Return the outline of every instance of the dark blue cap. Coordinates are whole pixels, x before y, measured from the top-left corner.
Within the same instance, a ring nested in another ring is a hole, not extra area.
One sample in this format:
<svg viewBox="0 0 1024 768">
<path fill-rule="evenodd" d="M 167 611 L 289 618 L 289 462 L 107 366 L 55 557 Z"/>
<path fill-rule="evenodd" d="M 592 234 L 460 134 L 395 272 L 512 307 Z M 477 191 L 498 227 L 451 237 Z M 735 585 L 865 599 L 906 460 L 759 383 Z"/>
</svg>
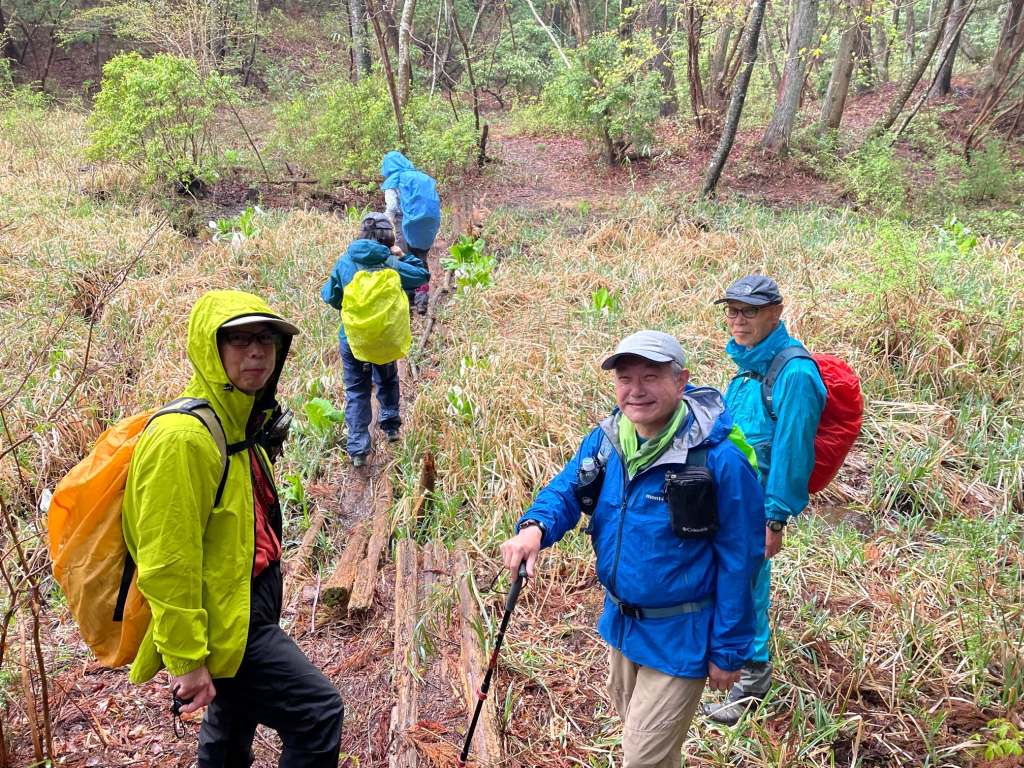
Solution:
<svg viewBox="0 0 1024 768">
<path fill-rule="evenodd" d="M 755 274 L 743 277 L 730 285 L 726 292 L 725 297 L 715 301 L 714 304 L 726 303 L 731 300 L 739 301 L 754 306 L 762 306 L 782 303 L 783 299 L 776 282 L 772 279 L 762 275 Z"/>
</svg>

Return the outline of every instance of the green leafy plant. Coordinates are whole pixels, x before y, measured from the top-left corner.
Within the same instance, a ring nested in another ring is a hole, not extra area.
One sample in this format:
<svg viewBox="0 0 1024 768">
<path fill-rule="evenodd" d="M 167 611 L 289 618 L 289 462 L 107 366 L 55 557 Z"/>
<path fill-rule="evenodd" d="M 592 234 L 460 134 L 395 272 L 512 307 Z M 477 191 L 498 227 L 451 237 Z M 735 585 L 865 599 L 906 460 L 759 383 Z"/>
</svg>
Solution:
<svg viewBox="0 0 1024 768">
<path fill-rule="evenodd" d="M 315 433 L 324 438 L 331 436 L 336 426 L 345 423 L 344 411 L 335 408 L 329 400 L 321 397 L 314 397 L 304 404 L 304 409 L 310 426 Z"/>
<path fill-rule="evenodd" d="M 485 242 L 481 239 L 474 240 L 464 235 L 450 249 L 453 258 L 441 259 L 442 267 L 455 273 L 458 293 L 467 294 L 473 290 L 482 290 L 494 284 L 495 280 L 493 274 L 497 261 L 493 255 L 484 255 Z"/>
<path fill-rule="evenodd" d="M 978 240 L 974 232 L 953 214 L 943 226 L 937 227 L 939 243 L 941 247 L 956 254 L 961 257 L 965 257 L 977 246 Z"/>
<path fill-rule="evenodd" d="M 478 407 L 470 396 L 468 392 L 458 385 L 455 385 L 448 388 L 446 395 L 449 411 L 452 415 L 461 417 L 467 419 L 471 419 L 475 418 L 478 412 Z"/>
<path fill-rule="evenodd" d="M 848 192 L 859 204 L 877 208 L 894 210 L 900 208 L 906 200 L 906 192 L 903 181 L 904 175 L 904 164 L 897 156 L 889 141 L 883 137 L 865 142 L 852 152 L 839 164 L 836 174 L 841 182 L 847 186 Z"/>
<path fill-rule="evenodd" d="M 307 528 L 309 520 L 304 483 L 301 475 L 297 473 L 294 474 L 286 475 L 281 490 L 281 494 L 284 499 L 295 504 L 301 505 Z"/>
<path fill-rule="evenodd" d="M 1010 755 L 1020 756 L 1024 751 L 1024 732 L 1011 722 L 1005 719 L 996 719 L 989 721 L 985 733 L 975 734 L 972 738 L 979 741 L 984 741 L 984 760 L 991 760 Z"/>
<path fill-rule="evenodd" d="M 258 207 L 249 206 L 244 212 L 237 217 L 229 219 L 220 219 L 208 222 L 208 228 L 213 232 L 213 241 L 228 241 L 233 245 L 237 245 L 246 240 L 254 238 L 260 234 L 261 230 L 257 218 L 265 215 L 263 211 Z"/>
<path fill-rule="evenodd" d="M 226 100 L 236 100 L 237 96 L 227 77 L 214 73 L 202 78 L 190 60 L 168 54 L 159 54 L 147 59 L 134 52 L 116 56 L 104 66 L 102 87 L 89 123 L 92 129 L 88 153 L 91 160 L 115 159 L 144 170 L 144 182 L 167 182 L 192 190 L 196 184 L 210 182 L 215 178 L 215 161 L 212 140 L 212 125 L 217 107 Z"/>
<path fill-rule="evenodd" d="M 602 287 L 596 291 L 591 291 L 591 302 L 585 304 L 588 313 L 605 317 L 610 317 L 617 316 L 620 310 L 618 292 L 616 291 L 609 292 L 607 288 Z"/>
</svg>

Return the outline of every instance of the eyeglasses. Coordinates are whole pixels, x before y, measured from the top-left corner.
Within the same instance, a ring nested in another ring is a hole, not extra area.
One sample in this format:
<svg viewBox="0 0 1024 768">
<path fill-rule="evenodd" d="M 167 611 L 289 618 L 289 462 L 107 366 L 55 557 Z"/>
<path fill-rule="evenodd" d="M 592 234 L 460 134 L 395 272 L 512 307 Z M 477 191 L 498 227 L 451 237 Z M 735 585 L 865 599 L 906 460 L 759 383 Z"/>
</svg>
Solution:
<svg viewBox="0 0 1024 768">
<path fill-rule="evenodd" d="M 762 307 L 746 307 L 740 308 L 729 306 L 725 306 L 724 309 L 725 314 L 728 318 L 733 319 L 737 317 L 742 313 L 745 318 L 750 319 L 754 318 Z"/>
<path fill-rule="evenodd" d="M 268 330 L 255 333 L 240 331 L 232 331 L 224 333 L 221 337 L 221 340 L 234 347 L 247 347 L 252 344 L 254 340 L 262 346 L 275 346 L 281 337 L 280 331 L 274 330 Z"/>
</svg>

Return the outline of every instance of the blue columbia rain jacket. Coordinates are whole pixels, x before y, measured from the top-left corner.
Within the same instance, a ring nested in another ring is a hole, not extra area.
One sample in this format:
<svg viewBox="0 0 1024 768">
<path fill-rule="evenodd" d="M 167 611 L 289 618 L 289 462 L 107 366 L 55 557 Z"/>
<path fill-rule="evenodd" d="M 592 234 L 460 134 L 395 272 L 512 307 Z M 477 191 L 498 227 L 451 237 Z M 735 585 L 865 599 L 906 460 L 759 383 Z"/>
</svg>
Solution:
<svg viewBox="0 0 1024 768">
<path fill-rule="evenodd" d="M 750 378 L 733 378 L 725 397 L 729 412 L 757 453 L 759 471 L 765 481 L 766 498 L 765 511 L 767 517 L 783 521 L 800 513 L 809 501 L 808 482 L 814 466 L 814 441 L 821 413 L 825 406 L 826 391 L 814 362 L 804 359 L 795 359 L 786 364 L 774 385 L 773 402 L 778 420 L 773 422 L 763 404 L 760 383 Z M 784 348 L 801 344 L 787 333 L 784 322 L 751 351 L 731 340 L 725 349 L 741 372 L 752 371 L 763 376 L 775 355 Z M 769 455 L 763 444 L 772 441 Z"/>
<path fill-rule="evenodd" d="M 439 231 L 441 218 L 440 201 L 436 191 L 436 182 L 429 176 L 414 168 L 413 164 L 400 152 L 394 151 L 387 153 L 382 161 L 381 172 L 385 179 L 381 186 L 382 190 L 398 188 L 402 213 L 402 230 L 408 245 L 414 248 L 426 250 L 431 248 Z"/>
<path fill-rule="evenodd" d="M 391 253 L 390 249 L 375 241 L 366 239 L 359 239 L 352 243 L 336 264 L 328 281 L 321 289 L 322 300 L 335 309 L 341 310 L 344 288 L 351 282 L 358 271 L 383 265 L 398 272 L 400 276 L 402 288 L 408 292 L 428 283 L 430 276 L 422 261 L 411 254 L 406 254 L 401 261 Z M 343 324 L 339 324 L 339 340 L 347 344 L 347 339 Z"/>
<path fill-rule="evenodd" d="M 725 671 L 736 671 L 752 658 L 755 627 L 752 581 L 764 558 L 763 490 L 743 453 L 728 438 L 733 422 L 717 389 L 688 387 L 684 398 L 690 410 L 669 448 L 656 461 L 630 480 L 627 475 L 619 442 L 617 409 L 586 437 L 573 459 L 540 493 L 522 519 L 539 519 L 547 526 L 541 545 L 549 548 L 576 526 L 582 513 L 575 495 L 578 468 L 583 458 L 597 456 L 604 436 L 613 447 L 593 518 L 597 576 L 602 584 L 625 602 L 645 608 L 673 606 L 714 596 L 714 604 L 696 612 L 656 619 L 623 617 L 607 595 L 598 628 L 602 638 L 632 661 L 677 677 L 702 678 L 707 674 L 709 660 Z M 663 491 L 666 471 L 681 468 L 691 447 L 708 448 L 706 465 L 715 481 L 720 529 L 713 539 L 680 540 L 674 536 Z"/>
</svg>

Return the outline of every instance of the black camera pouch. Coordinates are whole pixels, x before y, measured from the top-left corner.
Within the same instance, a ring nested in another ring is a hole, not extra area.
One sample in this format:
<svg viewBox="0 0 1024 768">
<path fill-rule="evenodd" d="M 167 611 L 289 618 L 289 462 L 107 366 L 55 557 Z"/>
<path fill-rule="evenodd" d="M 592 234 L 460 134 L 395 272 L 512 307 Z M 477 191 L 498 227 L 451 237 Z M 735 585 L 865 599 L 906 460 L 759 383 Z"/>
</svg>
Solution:
<svg viewBox="0 0 1024 768">
<path fill-rule="evenodd" d="M 716 493 L 712 473 L 707 467 L 686 465 L 679 469 L 666 472 L 663 493 L 669 508 L 673 534 L 680 539 L 697 539 L 714 537 L 719 528 Z"/>
</svg>

